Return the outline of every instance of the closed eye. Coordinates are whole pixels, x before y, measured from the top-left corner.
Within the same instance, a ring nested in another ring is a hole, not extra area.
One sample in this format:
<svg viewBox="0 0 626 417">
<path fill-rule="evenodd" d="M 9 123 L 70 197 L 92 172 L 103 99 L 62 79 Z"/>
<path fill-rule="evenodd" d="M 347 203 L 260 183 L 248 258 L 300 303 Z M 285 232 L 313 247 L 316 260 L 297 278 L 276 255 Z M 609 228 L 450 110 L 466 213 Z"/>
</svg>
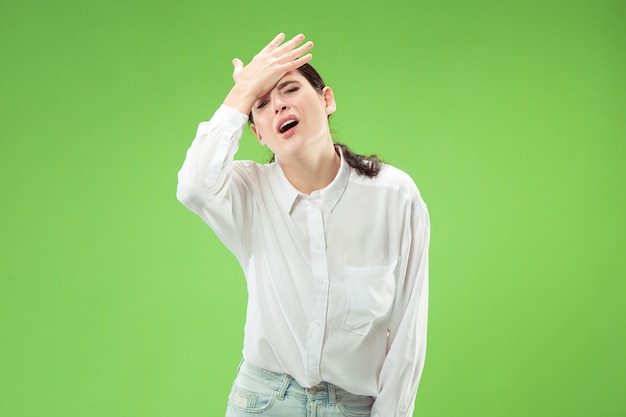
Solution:
<svg viewBox="0 0 626 417">
<path fill-rule="evenodd" d="M 299 89 L 298 87 L 295 87 L 291 88 L 285 91 L 286 94 L 289 94 L 295 92 Z"/>
<path fill-rule="evenodd" d="M 259 109 L 263 108 L 264 107 L 268 104 L 268 101 L 266 100 L 259 102 L 256 108 Z"/>
</svg>

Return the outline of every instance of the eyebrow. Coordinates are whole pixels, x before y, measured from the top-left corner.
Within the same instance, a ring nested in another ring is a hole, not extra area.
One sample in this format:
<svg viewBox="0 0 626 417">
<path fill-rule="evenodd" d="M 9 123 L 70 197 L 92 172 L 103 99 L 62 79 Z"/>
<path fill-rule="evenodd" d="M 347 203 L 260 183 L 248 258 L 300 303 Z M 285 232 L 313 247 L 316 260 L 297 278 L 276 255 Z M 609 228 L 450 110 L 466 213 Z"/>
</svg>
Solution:
<svg viewBox="0 0 626 417">
<path fill-rule="evenodd" d="M 300 83 L 296 80 L 289 80 L 282 83 L 278 84 L 276 88 L 279 90 L 292 83 Z"/>
<path fill-rule="evenodd" d="M 281 83 L 276 86 L 275 88 L 279 90 L 290 84 L 294 83 L 301 84 L 299 81 L 295 80 L 288 80 L 286 81 Z M 264 96 L 260 97 L 255 103 L 255 105 L 269 95 L 269 93 Z"/>
</svg>

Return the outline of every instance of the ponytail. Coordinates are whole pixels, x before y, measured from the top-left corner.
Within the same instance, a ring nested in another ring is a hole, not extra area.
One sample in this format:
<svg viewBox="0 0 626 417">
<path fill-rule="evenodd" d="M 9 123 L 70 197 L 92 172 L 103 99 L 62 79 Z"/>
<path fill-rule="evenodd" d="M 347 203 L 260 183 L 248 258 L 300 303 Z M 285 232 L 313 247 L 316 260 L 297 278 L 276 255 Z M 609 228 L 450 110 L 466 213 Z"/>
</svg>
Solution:
<svg viewBox="0 0 626 417">
<path fill-rule="evenodd" d="M 377 176 L 382 167 L 382 161 L 375 155 L 371 155 L 367 156 L 356 154 L 345 145 L 336 143 L 334 148 L 341 148 L 341 152 L 346 163 L 358 172 L 358 174 L 366 177 L 373 178 Z"/>
</svg>

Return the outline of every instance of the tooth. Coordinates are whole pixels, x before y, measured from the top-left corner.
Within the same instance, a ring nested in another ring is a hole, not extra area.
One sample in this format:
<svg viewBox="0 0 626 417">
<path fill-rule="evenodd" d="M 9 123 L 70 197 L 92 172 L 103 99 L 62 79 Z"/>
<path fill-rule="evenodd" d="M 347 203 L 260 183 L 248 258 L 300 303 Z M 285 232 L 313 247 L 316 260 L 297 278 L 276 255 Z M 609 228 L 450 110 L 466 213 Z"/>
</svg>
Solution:
<svg viewBox="0 0 626 417">
<path fill-rule="evenodd" d="M 293 122 L 296 120 L 291 119 L 286 121 L 280 126 L 282 128 L 288 124 Z"/>
</svg>

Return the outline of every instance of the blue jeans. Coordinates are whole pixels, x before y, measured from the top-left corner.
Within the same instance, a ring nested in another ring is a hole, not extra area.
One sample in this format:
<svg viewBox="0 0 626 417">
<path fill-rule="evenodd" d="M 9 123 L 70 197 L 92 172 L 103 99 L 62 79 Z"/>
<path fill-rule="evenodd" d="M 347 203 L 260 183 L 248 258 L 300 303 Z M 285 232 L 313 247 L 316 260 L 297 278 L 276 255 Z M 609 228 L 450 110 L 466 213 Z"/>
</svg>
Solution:
<svg viewBox="0 0 626 417">
<path fill-rule="evenodd" d="M 310 388 L 303 388 L 289 375 L 270 372 L 253 366 L 243 362 L 240 366 L 237 376 L 229 396 L 226 417 L 251 417 L 256 416 L 289 417 L 369 417 L 374 398 L 370 396 L 354 395 L 332 384 L 324 382 Z"/>
</svg>

